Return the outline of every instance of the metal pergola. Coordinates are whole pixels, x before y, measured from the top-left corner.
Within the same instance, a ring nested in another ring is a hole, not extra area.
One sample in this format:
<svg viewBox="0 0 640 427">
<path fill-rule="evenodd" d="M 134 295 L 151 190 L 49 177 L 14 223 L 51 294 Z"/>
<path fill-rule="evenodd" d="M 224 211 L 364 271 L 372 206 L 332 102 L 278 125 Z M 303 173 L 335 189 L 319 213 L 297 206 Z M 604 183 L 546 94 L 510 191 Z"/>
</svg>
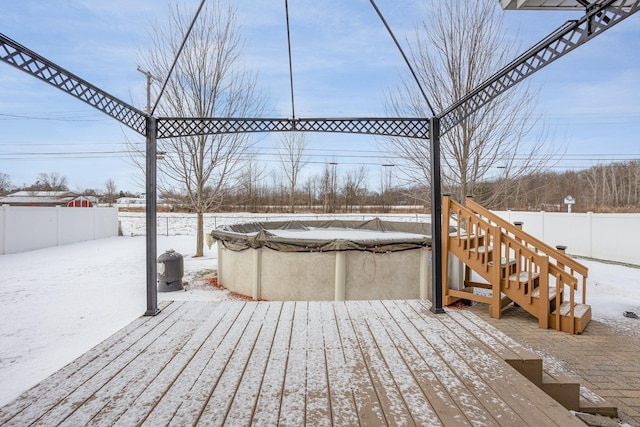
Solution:
<svg viewBox="0 0 640 427">
<path fill-rule="evenodd" d="M 582 6 L 586 12 L 580 19 L 567 22 L 521 55 L 461 99 L 440 113 L 427 118 L 198 118 L 159 117 L 144 112 L 111 95 L 0 33 L 0 60 L 67 93 L 110 116 L 146 138 L 146 279 L 147 307 L 145 315 L 156 315 L 159 311 L 157 301 L 157 239 L 156 220 L 157 198 L 156 180 L 157 176 L 157 139 L 187 136 L 255 132 L 333 132 L 429 139 L 431 159 L 431 209 L 432 231 L 432 313 L 442 313 L 442 258 L 440 146 L 440 137 L 489 102 L 532 74 L 632 15 L 640 10 L 640 0 L 517 0 L 517 4 L 530 3 L 534 5 L 564 1 Z M 516 0 L 500 0 L 505 8 Z"/>
</svg>

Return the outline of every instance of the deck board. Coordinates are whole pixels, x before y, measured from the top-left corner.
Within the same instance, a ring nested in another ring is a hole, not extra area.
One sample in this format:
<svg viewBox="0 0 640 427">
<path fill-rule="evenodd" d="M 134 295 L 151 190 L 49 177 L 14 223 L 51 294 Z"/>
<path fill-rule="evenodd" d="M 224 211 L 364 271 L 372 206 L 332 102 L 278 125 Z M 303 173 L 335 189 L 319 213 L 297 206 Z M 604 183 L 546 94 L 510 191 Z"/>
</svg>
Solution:
<svg viewBox="0 0 640 427">
<path fill-rule="evenodd" d="M 69 425 L 266 425 L 404 425 L 524 425 L 549 426 L 583 425 L 580 421 L 508 365 L 501 357 L 511 352 L 507 338 L 490 332 L 490 327 L 469 313 L 432 314 L 427 302 L 406 301 L 292 302 L 173 302 L 156 317 L 142 317 L 0 410 L 0 424 Z"/>
<path fill-rule="evenodd" d="M 528 381 L 517 384 L 523 378 L 519 373 L 509 366 L 501 359 L 493 357 L 487 350 L 482 342 L 462 328 L 458 327 L 450 316 L 444 316 L 440 319 L 445 327 L 441 330 L 448 341 L 460 343 L 454 350 L 462 358 L 468 361 L 476 376 L 490 386 L 493 392 L 502 399 L 504 403 L 520 416 L 524 414 L 537 420 L 542 424 L 552 423 L 566 415 L 566 409 L 562 408 L 547 407 L 547 400 L 540 397 L 536 386 Z M 498 382 L 497 378 L 503 381 Z"/>
<path fill-rule="evenodd" d="M 393 302 L 385 302 L 377 301 L 371 303 L 377 306 L 381 306 L 377 313 L 387 310 L 389 315 L 379 316 L 394 345 L 398 348 L 402 362 L 407 366 L 429 403 L 433 408 L 437 417 L 445 426 L 467 426 L 471 424 L 449 393 L 445 384 L 439 379 L 438 372 L 442 367 L 436 369 L 425 359 L 409 336 L 416 337 L 409 330 L 413 327 L 401 317 L 397 318 L 390 315 L 395 309 Z M 465 398 L 472 398 L 469 393 Z M 491 425 L 485 420 L 484 425 Z"/>
<path fill-rule="evenodd" d="M 220 344 L 214 349 L 201 374 L 197 378 L 195 382 L 185 395 L 178 397 L 180 405 L 170 422 L 176 425 L 187 425 L 200 418 L 225 369 L 230 362 L 236 348 L 240 342 L 249 321 L 254 314 L 256 306 L 244 303 L 242 309 L 222 338 Z M 167 420 L 159 419 L 160 423 Z"/>
<path fill-rule="evenodd" d="M 438 395 L 429 396 L 432 389 L 430 384 L 428 389 L 423 388 L 418 380 L 422 372 L 428 371 L 421 367 L 415 372 L 408 360 L 410 352 L 404 352 L 402 344 L 392 338 L 390 329 L 393 325 L 385 324 L 385 318 L 388 322 L 389 315 L 384 306 L 377 302 L 361 302 L 369 307 L 363 307 L 363 311 L 371 310 L 377 317 L 368 317 L 367 322 L 378 347 L 385 357 L 386 363 L 393 376 L 397 387 L 416 425 L 425 425 L 441 419 L 436 413 L 434 406 L 438 406 Z M 429 397 L 435 399 L 433 403 Z"/>
<path fill-rule="evenodd" d="M 330 426 L 332 422 L 332 416 L 331 393 L 326 393 L 330 390 L 328 378 L 328 370 L 326 356 L 326 348 L 328 344 L 325 340 L 324 335 L 324 329 L 321 310 L 310 308 L 308 311 L 308 331 L 309 349 L 307 355 L 308 364 L 307 369 L 306 413 L 306 424 L 322 426 Z"/>
<path fill-rule="evenodd" d="M 367 321 L 360 308 L 357 302 L 348 306 L 350 317 L 362 351 L 362 355 L 385 416 L 387 423 L 391 425 L 413 426 L 415 423 L 394 380 L 393 375 L 383 355 L 377 345 L 368 326 Z"/>
<path fill-rule="evenodd" d="M 291 337 L 288 349 L 288 358 L 286 368 L 283 374 L 285 377 L 279 414 L 278 424 L 284 426 L 297 426 L 304 425 L 305 421 L 305 390 L 307 382 L 307 361 L 306 356 L 308 347 L 307 332 L 307 303 L 303 302 L 295 305 L 294 315 L 291 328 Z"/>
<path fill-rule="evenodd" d="M 193 372 L 202 366 L 200 355 L 207 353 L 206 345 L 214 342 L 211 336 L 214 326 L 222 327 L 224 317 L 230 315 L 234 311 L 228 312 L 212 307 L 203 306 L 206 312 L 201 318 L 201 322 L 193 324 L 195 328 L 189 341 L 161 371 L 152 383 L 146 384 L 144 390 L 131 405 L 125 408 L 123 415 L 117 420 L 116 425 L 129 426 L 140 420 L 144 420 L 149 413 L 149 408 L 153 408 L 165 396 L 165 402 L 174 399 L 181 399 L 182 392 L 179 388 L 179 384 L 187 384 L 190 378 L 195 378 Z M 163 418 L 174 416 L 168 404 L 165 408 L 168 414 Z"/>
<path fill-rule="evenodd" d="M 295 308 L 295 303 L 291 302 L 284 302 L 282 307 L 278 321 L 278 325 L 271 348 L 269 350 L 267 363 L 262 381 L 253 416 L 253 422 L 257 425 L 276 425 L 278 420 L 283 392 L 285 379 L 284 374 L 288 361 L 289 352 L 284 350 L 289 348 L 291 339 L 291 329 Z"/>
<path fill-rule="evenodd" d="M 262 304 L 254 310 L 250 319 L 248 319 L 239 341 L 234 347 L 227 363 L 224 367 L 215 386 L 212 390 L 202 411 L 199 419 L 207 425 L 212 426 L 222 425 L 235 399 L 246 408 L 250 408 L 253 401 L 250 394 L 245 396 L 236 393 L 242 383 L 247 383 L 251 381 L 245 381 L 248 364 L 253 352 L 256 347 L 263 328 L 267 323 L 267 315 L 270 305 Z"/>
<path fill-rule="evenodd" d="M 359 425 L 359 419 L 355 394 L 348 376 L 343 373 L 347 368 L 347 360 L 342 342 L 336 317 L 333 308 L 333 304 L 325 302 L 319 305 L 319 311 L 321 318 L 325 348 L 325 354 L 327 370 L 327 377 L 332 419 L 334 425 Z"/>
<path fill-rule="evenodd" d="M 442 414 L 445 420 L 452 417 L 464 424 L 463 418 L 484 425 L 498 425 L 493 419 L 469 387 L 465 384 L 464 377 L 459 377 L 457 372 L 439 355 L 436 349 L 414 324 L 408 316 L 393 302 L 384 303 L 388 311 L 392 314 L 394 319 L 400 326 L 408 341 L 415 349 L 422 360 L 422 364 L 416 365 L 425 367 L 417 370 L 425 375 L 433 374 L 437 380 L 432 387 L 443 386 L 446 393 L 438 393 L 439 400 L 444 402 L 448 399 L 452 399 L 460 410 L 459 414 Z M 449 410 L 455 411 L 455 407 L 449 406 Z"/>
<path fill-rule="evenodd" d="M 264 322 L 261 326 L 260 332 L 254 347 L 248 356 L 247 361 L 241 380 L 236 389 L 230 391 L 230 395 L 234 397 L 224 419 L 225 422 L 234 425 L 247 425 L 251 423 L 257 399 L 259 395 L 262 382 L 266 372 L 270 351 L 273 346 L 273 342 L 276 334 L 278 323 L 282 308 L 282 304 L 277 303 L 275 304 L 270 304 L 264 318 Z M 209 405 L 216 400 L 211 399 Z"/>
<path fill-rule="evenodd" d="M 116 334 L 104 341 L 101 345 L 94 348 L 52 375 L 45 381 L 35 386 L 24 393 L 16 400 L 2 408 L 0 412 L 0 425 L 4 424 L 18 414 L 25 425 L 32 423 L 44 415 L 64 398 L 110 363 L 111 359 L 116 357 L 131 348 L 131 342 L 136 342 L 147 333 L 151 323 L 149 318 L 142 318 L 128 325 Z M 169 306 L 165 309 L 167 317 L 174 310 L 175 306 Z"/>
<path fill-rule="evenodd" d="M 341 304 L 337 304 L 333 307 L 344 353 L 345 359 L 345 369 L 341 372 L 352 384 L 353 393 L 359 419 L 361 424 L 379 425 L 382 426 L 387 424 L 378 395 L 371 378 L 371 373 L 367 368 L 364 361 L 364 355 L 360 346 L 349 315 L 346 305 Z"/>
<path fill-rule="evenodd" d="M 181 317 L 176 315 L 177 310 L 170 306 L 166 317 L 158 322 L 145 322 L 141 327 L 145 334 L 135 341 L 130 339 L 123 340 L 117 351 L 113 352 L 108 348 L 103 349 L 107 355 L 94 358 L 97 364 L 91 363 L 87 364 L 86 368 L 75 372 L 67 381 L 61 380 L 62 393 L 58 390 L 52 390 L 50 395 L 45 395 L 45 400 L 53 400 L 51 409 L 45 412 L 33 423 L 37 426 L 43 426 L 58 425 L 78 412 L 84 416 L 95 414 L 94 410 L 96 406 L 92 403 L 101 397 L 95 393 L 112 393 L 111 399 L 116 395 L 120 384 L 111 382 L 113 387 L 107 386 L 113 378 L 119 374 L 122 370 L 131 365 L 137 366 L 137 358 L 171 329 L 174 317 Z M 32 406 L 29 411 L 37 411 Z M 83 407 L 83 411 L 78 411 L 78 407 Z"/>
<path fill-rule="evenodd" d="M 189 363 L 176 376 L 166 389 L 150 384 L 146 393 L 159 399 L 152 403 L 143 400 L 142 405 L 137 405 L 129 409 L 125 415 L 130 415 L 122 425 L 132 425 L 138 420 L 144 420 L 146 425 L 154 426 L 161 425 L 164 421 L 172 419 L 179 408 L 188 392 L 192 389 L 198 378 L 204 375 L 204 371 L 212 356 L 238 317 L 244 306 L 240 303 L 229 307 L 215 306 L 210 307 L 212 313 L 196 334 L 205 340 L 194 355 L 189 355 Z M 148 414 L 144 414 L 146 407 L 151 408 Z"/>
<path fill-rule="evenodd" d="M 416 330 L 420 338 L 433 348 L 432 357 L 440 358 L 450 372 L 450 377 L 454 375 L 462 386 L 460 393 L 473 396 L 469 403 L 473 412 L 466 413 L 472 424 L 477 424 L 478 420 L 489 425 L 501 424 L 505 422 L 512 425 L 527 425 L 527 423 L 501 399 L 497 399 L 495 394 L 491 389 L 491 384 L 479 380 L 468 360 L 458 354 L 456 350 L 460 343 L 447 337 L 440 324 L 431 322 L 425 322 L 421 320 L 427 314 L 423 312 L 429 309 L 421 306 L 401 305 L 397 307 L 399 314 L 403 314 Z M 460 392 L 454 388 L 450 392 L 453 398 Z"/>
<path fill-rule="evenodd" d="M 161 388 L 163 381 L 162 372 L 171 368 L 173 361 L 184 351 L 192 353 L 195 349 L 187 345 L 192 341 L 193 332 L 206 316 L 206 307 L 197 307 L 193 313 L 189 313 L 182 310 L 179 318 L 175 319 L 169 328 L 149 346 L 135 359 L 95 393 L 90 401 L 85 404 L 82 411 L 76 411 L 64 421 L 72 425 L 85 425 L 89 423 L 96 425 L 109 426 L 113 425 L 146 389 L 148 384 L 154 383 L 154 388 Z M 171 376 L 175 377 L 175 373 L 171 371 Z"/>
</svg>

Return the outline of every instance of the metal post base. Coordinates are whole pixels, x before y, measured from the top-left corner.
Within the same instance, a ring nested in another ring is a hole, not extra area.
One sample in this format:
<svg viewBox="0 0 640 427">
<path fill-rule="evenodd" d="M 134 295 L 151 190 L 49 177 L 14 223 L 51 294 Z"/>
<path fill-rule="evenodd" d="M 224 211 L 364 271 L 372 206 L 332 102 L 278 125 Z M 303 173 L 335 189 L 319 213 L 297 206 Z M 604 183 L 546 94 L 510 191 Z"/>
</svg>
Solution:
<svg viewBox="0 0 640 427">
<path fill-rule="evenodd" d="M 435 314 L 443 314 L 447 312 L 441 307 L 437 307 L 434 305 L 432 305 L 430 309 L 431 312 Z"/>
<path fill-rule="evenodd" d="M 148 310 L 144 313 L 144 316 L 155 316 L 157 315 L 162 311 L 158 308 L 154 308 L 156 309 Z"/>
</svg>

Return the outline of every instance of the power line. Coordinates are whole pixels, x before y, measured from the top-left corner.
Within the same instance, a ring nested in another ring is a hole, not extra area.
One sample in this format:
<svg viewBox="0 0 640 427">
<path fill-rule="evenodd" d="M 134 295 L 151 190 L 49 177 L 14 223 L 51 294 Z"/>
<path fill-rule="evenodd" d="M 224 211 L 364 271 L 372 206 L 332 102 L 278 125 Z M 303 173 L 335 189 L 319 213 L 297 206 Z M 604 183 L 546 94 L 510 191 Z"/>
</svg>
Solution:
<svg viewBox="0 0 640 427">
<path fill-rule="evenodd" d="M 597 162 L 612 161 L 628 161 L 640 159 L 640 153 L 575 153 L 570 154 L 547 156 L 532 156 L 525 154 L 517 154 L 510 159 L 517 161 L 539 161 L 546 160 L 564 162 L 581 162 L 590 161 Z M 54 158 L 58 156 L 75 156 L 85 158 L 91 156 L 97 157 L 114 156 L 119 157 L 123 156 L 140 155 L 140 153 L 128 150 L 88 151 L 79 151 L 65 150 L 63 151 L 18 151 L 0 152 L 0 158 L 10 159 L 27 158 L 34 156 Z M 381 151 L 375 152 L 359 150 L 346 150 L 314 149 L 318 154 L 311 153 L 303 156 L 308 159 L 326 158 L 339 159 L 381 159 L 408 160 L 407 156 L 388 151 Z M 246 159 L 253 159 L 257 158 L 262 161 L 280 161 L 278 152 L 266 153 L 258 151 L 245 153 Z"/>
<path fill-rule="evenodd" d="M 101 118 L 97 115 L 80 115 L 76 117 L 61 116 L 57 117 L 48 117 L 28 115 L 16 114 L 12 114 L 0 113 L 0 120 L 30 120 L 51 121 L 74 122 L 105 122 L 110 120 L 105 118 Z M 89 118 L 94 117 L 96 118 Z"/>
</svg>

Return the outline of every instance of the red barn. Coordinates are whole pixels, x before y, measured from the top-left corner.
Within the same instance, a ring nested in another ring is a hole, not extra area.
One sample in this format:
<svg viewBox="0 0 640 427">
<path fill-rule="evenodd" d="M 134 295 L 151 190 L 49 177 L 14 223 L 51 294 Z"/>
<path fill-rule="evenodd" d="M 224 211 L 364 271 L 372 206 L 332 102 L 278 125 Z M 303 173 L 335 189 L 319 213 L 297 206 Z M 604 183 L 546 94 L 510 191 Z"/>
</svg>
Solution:
<svg viewBox="0 0 640 427">
<path fill-rule="evenodd" d="M 72 200 L 67 203 L 67 207 L 93 207 L 93 203 L 89 200 L 86 198 L 82 196 L 81 196 Z"/>
</svg>

